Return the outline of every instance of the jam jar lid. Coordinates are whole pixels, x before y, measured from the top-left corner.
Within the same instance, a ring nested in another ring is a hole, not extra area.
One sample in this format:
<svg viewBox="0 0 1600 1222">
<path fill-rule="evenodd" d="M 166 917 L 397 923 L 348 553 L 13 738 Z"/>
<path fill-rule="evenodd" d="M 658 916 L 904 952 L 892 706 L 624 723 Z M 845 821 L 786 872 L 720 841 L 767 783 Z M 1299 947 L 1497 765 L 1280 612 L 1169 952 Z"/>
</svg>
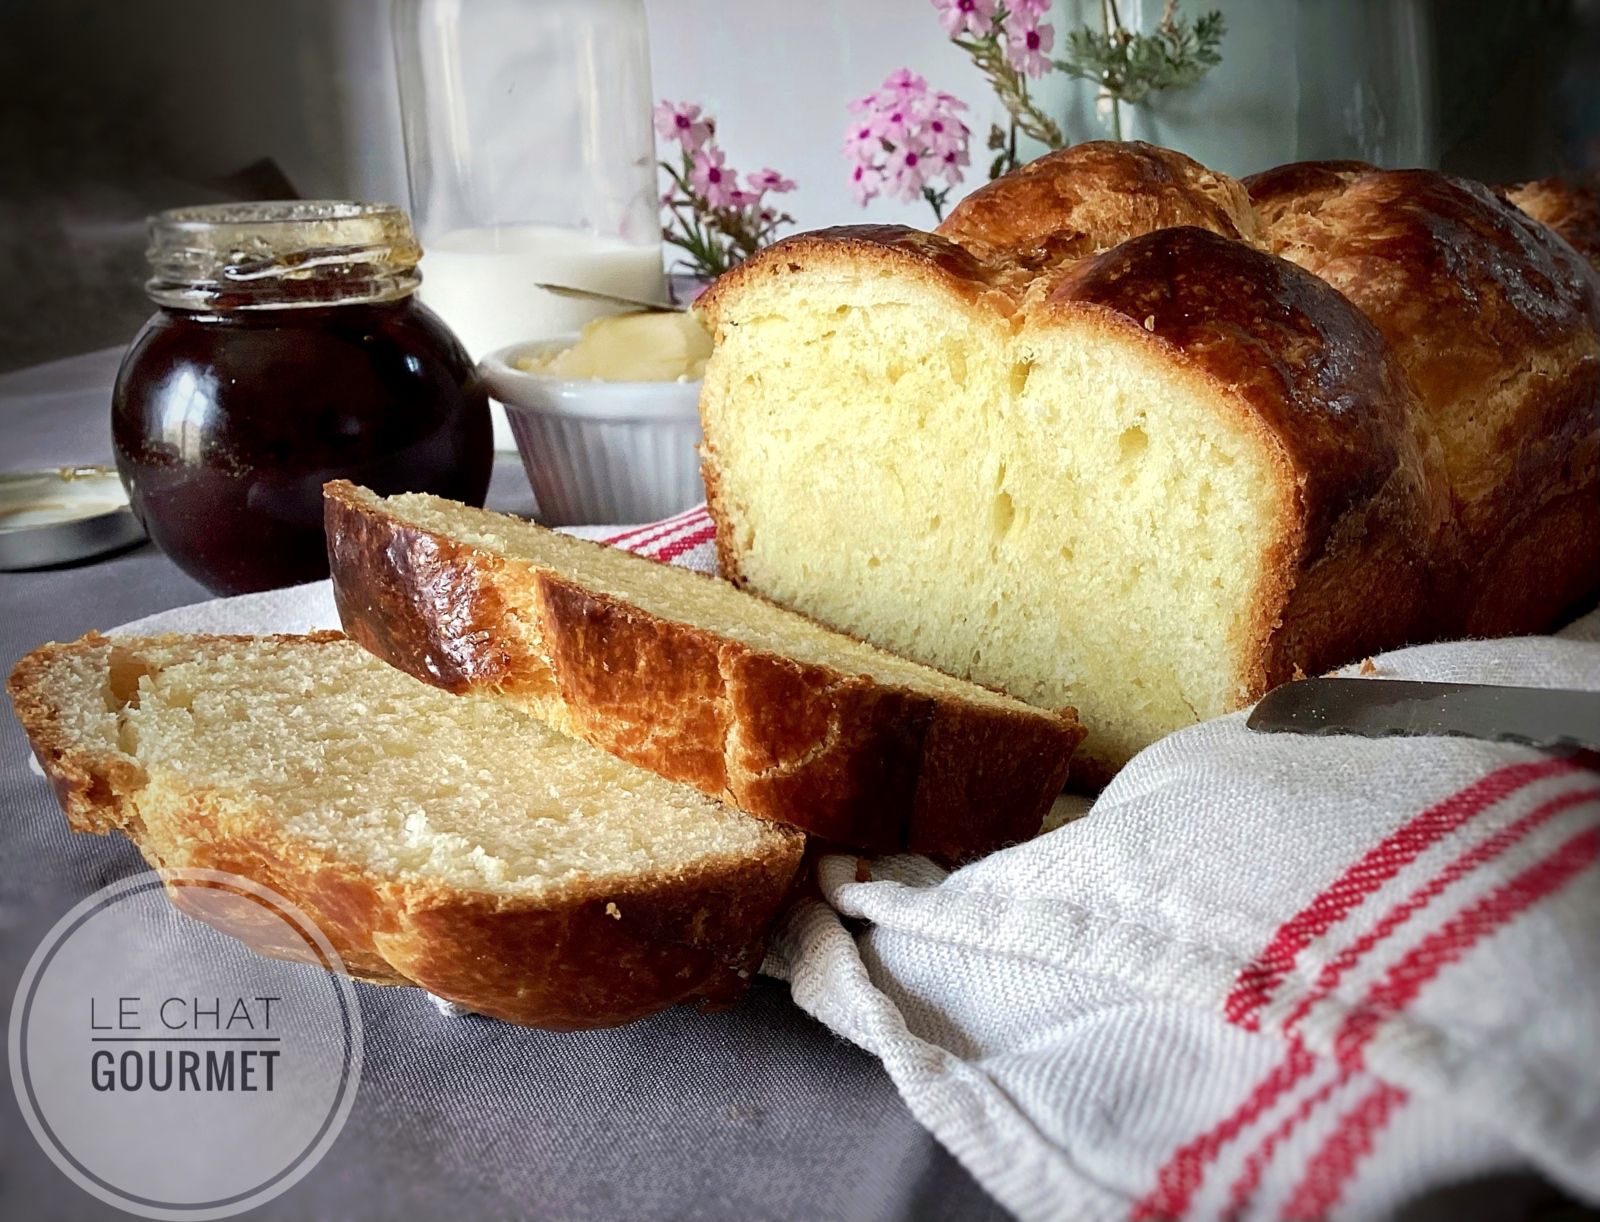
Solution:
<svg viewBox="0 0 1600 1222">
<path fill-rule="evenodd" d="M 24 570 L 77 561 L 128 547 L 146 538 L 143 527 L 130 510 L 128 498 L 116 472 L 100 466 L 89 466 L 0 473 L 0 571 Z"/>
<path fill-rule="evenodd" d="M 187 207 L 159 213 L 149 219 L 147 256 L 152 272 L 145 291 L 157 304 L 186 310 L 286 308 L 389 301 L 411 294 L 421 281 L 417 265 L 422 254 L 407 213 L 396 205 L 345 201 L 268 201 Z"/>
</svg>

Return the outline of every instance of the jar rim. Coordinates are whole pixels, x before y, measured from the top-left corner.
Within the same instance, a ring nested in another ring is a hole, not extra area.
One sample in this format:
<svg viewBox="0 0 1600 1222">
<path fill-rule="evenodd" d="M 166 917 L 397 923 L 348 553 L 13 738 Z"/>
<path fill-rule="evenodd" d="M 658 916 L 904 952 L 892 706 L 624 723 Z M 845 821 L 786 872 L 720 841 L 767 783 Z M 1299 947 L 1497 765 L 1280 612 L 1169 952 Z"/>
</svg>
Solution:
<svg viewBox="0 0 1600 1222">
<path fill-rule="evenodd" d="M 369 218 L 398 218 L 409 228 L 409 219 L 403 208 L 391 203 L 325 199 L 312 200 L 260 200 L 184 206 L 158 212 L 150 218 L 151 225 L 192 230 L 203 227 L 223 225 L 282 225 L 316 221 L 339 221 Z"/>
<path fill-rule="evenodd" d="M 421 254 L 408 214 L 395 204 L 341 200 L 224 202 L 171 209 L 149 217 L 147 257 L 153 274 L 146 284 L 147 294 L 159 304 L 184 309 L 260 309 L 387 301 L 409 295 L 421 281 L 417 267 Z"/>
</svg>

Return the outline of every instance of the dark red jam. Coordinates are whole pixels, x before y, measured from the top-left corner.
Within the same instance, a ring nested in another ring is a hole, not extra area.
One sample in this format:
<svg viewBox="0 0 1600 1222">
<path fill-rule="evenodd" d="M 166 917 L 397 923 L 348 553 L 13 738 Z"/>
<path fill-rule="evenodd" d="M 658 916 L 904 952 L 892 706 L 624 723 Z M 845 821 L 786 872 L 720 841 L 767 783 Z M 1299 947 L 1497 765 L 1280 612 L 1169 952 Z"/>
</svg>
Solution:
<svg viewBox="0 0 1600 1222">
<path fill-rule="evenodd" d="M 328 479 L 347 478 L 385 494 L 420 490 L 481 506 L 487 490 L 493 458 L 488 400 L 471 359 L 443 322 L 411 296 L 384 302 L 204 312 L 162 308 L 144 325 L 121 365 L 114 392 L 113 433 L 118 468 L 133 505 L 155 542 L 179 567 L 217 594 L 236 594 L 315 580 L 328 575 L 321 488 Z"/>
</svg>

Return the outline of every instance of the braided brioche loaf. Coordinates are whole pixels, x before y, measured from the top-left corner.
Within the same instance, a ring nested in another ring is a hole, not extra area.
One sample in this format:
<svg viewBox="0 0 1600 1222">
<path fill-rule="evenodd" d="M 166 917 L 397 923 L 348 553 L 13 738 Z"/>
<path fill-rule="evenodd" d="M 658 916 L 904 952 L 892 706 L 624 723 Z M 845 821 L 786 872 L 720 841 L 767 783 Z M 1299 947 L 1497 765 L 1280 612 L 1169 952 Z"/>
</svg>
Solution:
<svg viewBox="0 0 1600 1222">
<path fill-rule="evenodd" d="M 1539 630 L 1600 587 L 1600 277 L 1555 229 L 1582 245 L 1596 230 L 1581 198 L 1549 183 L 1509 191 L 1555 230 L 1480 185 L 1425 171 L 1384 172 L 1354 162 L 1291 165 L 1240 182 L 1150 145 L 1093 143 L 1051 154 L 973 193 L 932 234 L 886 225 L 798 234 L 724 276 L 701 301 L 716 340 L 702 395 L 706 482 L 723 572 L 735 581 L 882 646 L 1044 706 L 1075 705 L 1089 731 L 1074 775 L 1096 784 L 1163 733 L 1249 703 L 1272 685 L 1412 640 Z"/>
</svg>

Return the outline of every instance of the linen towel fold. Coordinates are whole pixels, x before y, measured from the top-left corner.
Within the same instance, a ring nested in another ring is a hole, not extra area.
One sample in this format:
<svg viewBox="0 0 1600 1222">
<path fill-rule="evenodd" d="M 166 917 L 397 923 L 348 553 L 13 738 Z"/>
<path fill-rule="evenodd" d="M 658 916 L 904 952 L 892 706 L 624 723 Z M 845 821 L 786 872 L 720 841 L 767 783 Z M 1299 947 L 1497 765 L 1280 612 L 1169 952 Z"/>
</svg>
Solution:
<svg viewBox="0 0 1600 1222">
<path fill-rule="evenodd" d="M 1023 1218 L 1383 1217 L 1434 1187 L 1532 1167 L 1589 1202 L 1600 1197 L 1600 773 L 1529 749 L 1443 738 L 1371 740 L 1254 735 L 1239 713 L 1174 734 L 1135 758 L 1080 820 L 949 875 L 921 860 L 825 858 L 819 869 L 825 899 L 792 915 L 769 966 L 789 978 L 798 1004 L 882 1059 L 912 1110 L 997 1198 Z M 1600 688 L 1600 616 L 1587 617 L 1568 638 L 1460 643 L 1404 650 L 1375 660 L 1379 676 Z"/>
<path fill-rule="evenodd" d="M 950 874 L 917 857 L 820 859 L 822 902 L 808 901 L 786 918 L 766 969 L 789 980 L 798 1005 L 882 1060 L 914 1115 L 1020 1218 L 1308 1218 L 1384 1216 L 1437 1186 L 1533 1168 L 1585 1201 L 1600 1202 L 1600 775 L 1584 759 L 1456 739 L 1305 738 L 1247 732 L 1242 712 L 1181 731 L 1138 755 L 1079 820 Z M 1377 676 L 1600 689 L 1600 612 L 1555 637 L 1441 644 L 1375 658 Z M 337 625 L 327 583 L 183 608 L 128 625 L 126 631 L 298 631 Z M 711 524 L 700 508 L 652 526 L 574 531 L 690 568 L 714 568 Z"/>
</svg>

